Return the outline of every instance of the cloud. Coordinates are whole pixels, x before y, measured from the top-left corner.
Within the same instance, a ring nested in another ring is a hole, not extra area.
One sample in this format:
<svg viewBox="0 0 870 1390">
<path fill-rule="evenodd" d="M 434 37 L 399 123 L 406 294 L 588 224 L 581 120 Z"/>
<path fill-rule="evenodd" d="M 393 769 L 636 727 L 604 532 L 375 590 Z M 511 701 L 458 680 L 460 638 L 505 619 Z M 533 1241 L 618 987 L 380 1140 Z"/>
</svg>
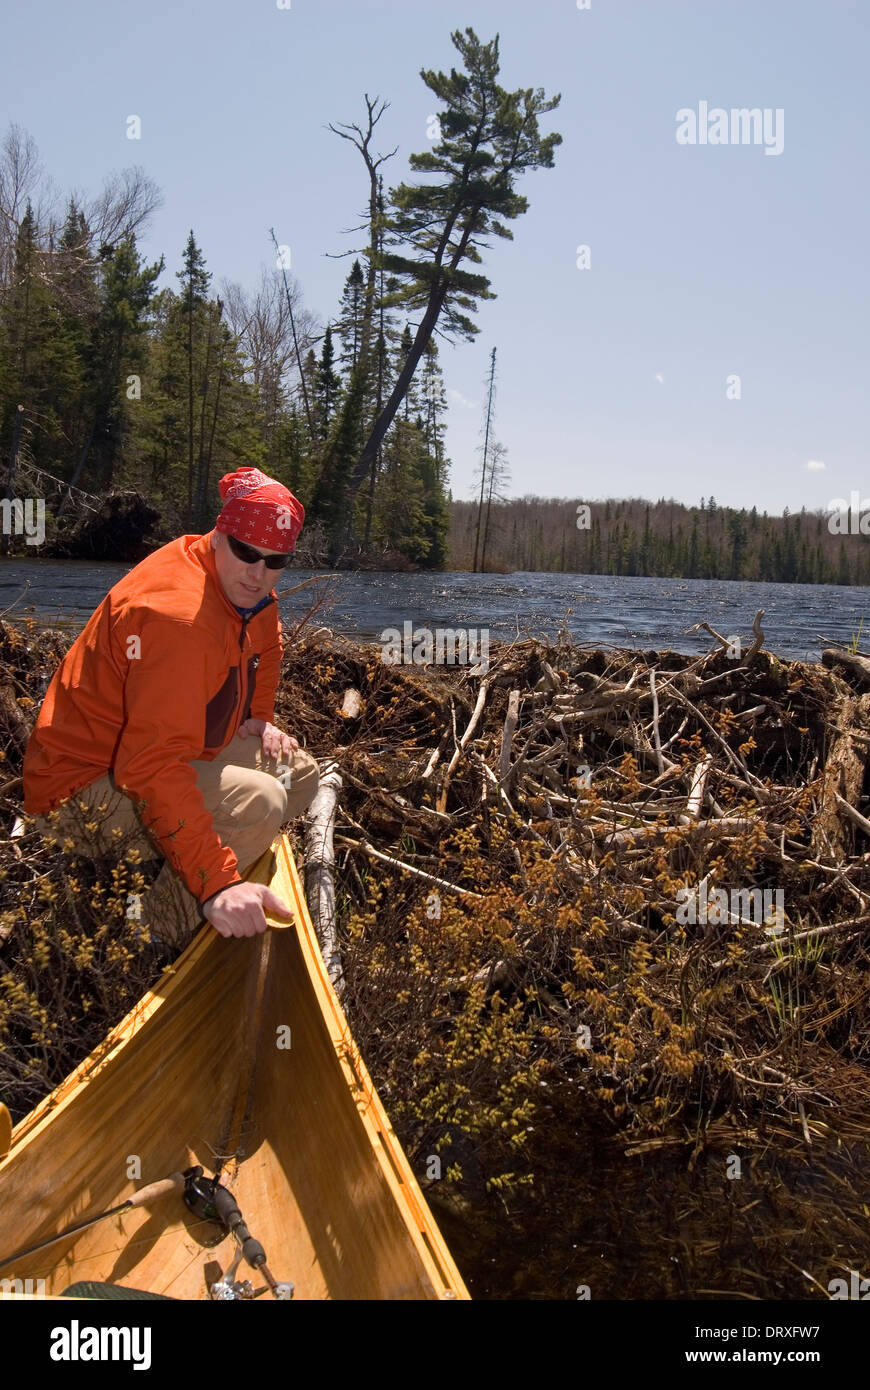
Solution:
<svg viewBox="0 0 870 1390">
<path fill-rule="evenodd" d="M 661 384 L 664 384 L 664 377 L 662 373 L 658 372 L 654 374 L 654 379 Z"/>
<path fill-rule="evenodd" d="M 469 409 L 478 409 L 477 403 L 468 399 L 455 389 L 449 388 L 447 392 L 448 398 L 456 404 Z"/>
<path fill-rule="evenodd" d="M 811 459 L 807 461 L 805 466 L 808 471 L 822 471 L 826 469 L 826 465 L 823 461 Z"/>
</svg>

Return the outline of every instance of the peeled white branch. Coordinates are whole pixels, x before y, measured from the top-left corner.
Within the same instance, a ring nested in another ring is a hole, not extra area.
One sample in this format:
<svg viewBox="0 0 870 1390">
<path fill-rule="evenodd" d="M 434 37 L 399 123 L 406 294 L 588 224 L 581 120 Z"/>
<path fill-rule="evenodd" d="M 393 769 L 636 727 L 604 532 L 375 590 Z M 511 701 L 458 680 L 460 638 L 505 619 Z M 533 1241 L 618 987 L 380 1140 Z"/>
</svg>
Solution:
<svg viewBox="0 0 870 1390">
<path fill-rule="evenodd" d="M 318 790 L 306 814 L 305 845 L 305 867 L 306 895 L 329 978 L 340 998 L 344 987 L 343 967 L 337 941 L 335 922 L 334 859 L 333 829 L 342 780 L 336 764 L 328 762 L 321 770 Z"/>
</svg>

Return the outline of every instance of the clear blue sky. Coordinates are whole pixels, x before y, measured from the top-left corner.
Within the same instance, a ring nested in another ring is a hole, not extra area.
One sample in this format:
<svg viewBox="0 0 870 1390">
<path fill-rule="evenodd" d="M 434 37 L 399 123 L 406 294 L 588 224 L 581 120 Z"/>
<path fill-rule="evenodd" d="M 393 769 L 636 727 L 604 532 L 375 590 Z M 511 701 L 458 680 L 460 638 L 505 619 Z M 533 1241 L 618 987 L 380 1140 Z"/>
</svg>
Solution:
<svg viewBox="0 0 870 1390">
<path fill-rule="evenodd" d="M 4 6 L 0 128 L 14 120 L 30 131 L 59 190 L 96 193 L 109 171 L 137 163 L 160 185 L 164 200 L 140 246 L 149 259 L 167 257 L 162 284 L 173 284 L 187 232 L 193 227 L 217 286 L 225 276 L 253 289 L 271 256 L 269 226 L 288 244 L 307 305 L 325 321 L 334 314 L 350 261 L 324 257 L 362 242 L 341 233 L 359 221 L 368 189 L 359 153 L 326 129 L 328 122 L 364 122 L 364 91 L 392 103 L 378 128 L 376 150 L 400 149 L 384 170 L 388 185 L 408 177 L 407 155 L 427 148 L 426 119 L 437 105 L 418 75 L 421 67 L 449 70 L 459 60 L 449 34 L 470 24 L 483 41 L 500 34 L 501 85 L 562 92 L 561 107 L 541 122 L 564 135 L 553 169 L 531 172 L 519 184 L 531 208 L 513 223 L 514 242 L 497 241 L 482 266 L 499 298 L 480 304 L 476 343 L 440 348 L 451 404 L 448 434 L 454 496 L 471 495 L 490 348 L 498 348 L 497 436 L 509 450 L 512 495 L 675 497 L 690 504 L 711 493 L 723 504 L 780 510 L 821 507 L 857 488 L 868 498 L 868 178 L 867 57 L 870 47 L 868 0 L 661 0 L 594 0 L 582 11 L 573 1 L 296 0 L 284 11 L 272 0 L 81 0 Z M 762 145 L 678 145 L 676 112 L 717 107 L 783 108 L 783 152 L 769 156 Z M 726 376 L 740 375 L 742 399 L 726 400 Z M 142 140 L 125 138 L 130 113 L 142 117 Z M 575 267 L 579 244 L 591 247 L 591 269 Z"/>
</svg>

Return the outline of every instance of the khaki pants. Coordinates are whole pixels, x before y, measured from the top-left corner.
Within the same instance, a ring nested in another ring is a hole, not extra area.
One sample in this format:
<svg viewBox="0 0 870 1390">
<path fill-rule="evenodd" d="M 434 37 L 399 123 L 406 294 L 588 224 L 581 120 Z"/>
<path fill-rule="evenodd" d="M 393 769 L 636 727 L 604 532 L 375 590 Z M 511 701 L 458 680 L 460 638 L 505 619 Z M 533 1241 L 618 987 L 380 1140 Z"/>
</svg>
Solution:
<svg viewBox="0 0 870 1390">
<path fill-rule="evenodd" d="M 304 812 L 317 791 L 319 776 L 316 760 L 300 749 L 279 760 L 264 757 L 260 738 L 252 733 L 243 739 L 237 735 L 212 761 L 192 761 L 202 795 L 221 842 L 235 852 L 241 874 L 271 845 L 282 824 Z M 50 814 L 57 820 L 53 825 L 47 815 L 33 817 L 37 830 L 60 844 L 70 839 L 72 853 L 107 856 L 136 849 L 144 862 L 163 855 L 143 824 L 133 800 L 117 787 L 111 772 L 76 793 Z M 198 901 L 166 860 L 151 888 L 142 896 L 141 915 L 151 928 L 153 936 L 176 947 L 184 946 L 205 920 Z M 278 767 L 290 769 L 288 788 L 276 778 Z"/>
</svg>

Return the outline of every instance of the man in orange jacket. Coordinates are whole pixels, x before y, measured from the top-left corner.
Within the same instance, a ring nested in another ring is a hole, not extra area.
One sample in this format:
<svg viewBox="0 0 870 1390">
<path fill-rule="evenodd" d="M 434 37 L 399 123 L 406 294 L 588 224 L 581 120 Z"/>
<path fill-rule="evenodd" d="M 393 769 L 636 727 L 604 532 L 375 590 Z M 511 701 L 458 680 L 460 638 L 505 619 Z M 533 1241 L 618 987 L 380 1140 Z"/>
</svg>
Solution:
<svg viewBox="0 0 870 1390">
<path fill-rule="evenodd" d="M 249 936 L 267 929 L 264 908 L 290 917 L 290 909 L 265 886 L 244 882 L 240 874 L 270 845 L 281 824 L 305 810 L 319 785 L 317 763 L 273 723 L 282 647 L 272 576 L 289 562 L 304 520 L 304 507 L 282 484 L 249 467 L 221 479 L 222 510 L 211 534 L 182 536 L 147 557 L 110 590 L 70 649 L 49 686 L 23 762 L 24 807 L 42 831 L 76 853 L 107 853 L 122 843 L 145 860 L 161 851 L 167 860 L 148 896 L 146 918 L 161 936 L 183 945 L 204 916 L 222 936 Z M 181 921 L 173 924 L 171 905 L 181 908 Z"/>
</svg>

